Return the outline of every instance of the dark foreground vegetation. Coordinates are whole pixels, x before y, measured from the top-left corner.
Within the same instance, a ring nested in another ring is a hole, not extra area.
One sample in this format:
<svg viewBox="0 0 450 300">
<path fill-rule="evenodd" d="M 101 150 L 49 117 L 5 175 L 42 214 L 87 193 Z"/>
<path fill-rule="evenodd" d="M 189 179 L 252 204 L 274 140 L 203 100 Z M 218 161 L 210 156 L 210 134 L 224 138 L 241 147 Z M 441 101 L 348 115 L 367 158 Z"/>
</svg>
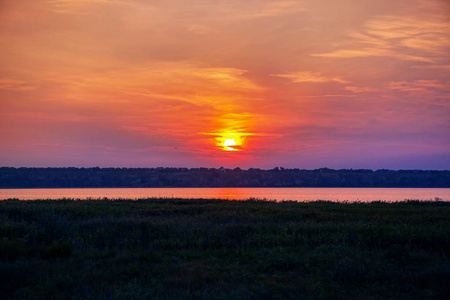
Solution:
<svg viewBox="0 0 450 300">
<path fill-rule="evenodd" d="M 450 293 L 450 203 L 409 201 L 400 203 L 345 203 L 317 202 L 307 203 L 285 202 L 161 199 L 150 199 L 134 201 L 105 199 L 96 201 L 52 200 L 28 201 L 10 200 L 0 201 L 0 297 L 7 299 L 286 299 L 446 299 Z"/>
<path fill-rule="evenodd" d="M 277 168 L 266 170 L 251 168 L 245 171 L 239 168 L 231 169 L 222 168 L 218 169 L 212 168 L 76 168 L 15 168 L 1 167 L 0 172 L 0 188 L 64 188 L 87 187 L 417 187 L 450 188 L 450 171 L 412 170 L 389 170 L 383 169 L 374 171 L 365 169 L 356 170 L 350 169 L 337 170 L 325 168 L 313 170 Z"/>
</svg>

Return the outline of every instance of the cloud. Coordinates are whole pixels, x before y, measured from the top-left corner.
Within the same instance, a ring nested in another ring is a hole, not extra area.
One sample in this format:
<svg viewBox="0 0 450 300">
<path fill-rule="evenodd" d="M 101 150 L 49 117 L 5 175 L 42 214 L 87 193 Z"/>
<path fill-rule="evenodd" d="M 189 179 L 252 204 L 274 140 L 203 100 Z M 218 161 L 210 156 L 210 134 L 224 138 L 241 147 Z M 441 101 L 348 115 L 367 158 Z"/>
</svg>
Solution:
<svg viewBox="0 0 450 300">
<path fill-rule="evenodd" d="M 445 18 L 437 16 L 425 16 L 420 17 L 412 16 L 381 16 L 370 19 L 366 22 L 361 30 L 357 31 L 353 31 L 348 34 L 348 38 L 347 47 L 342 47 L 331 52 L 311 54 L 314 56 L 321 57 L 344 58 L 367 57 L 390 57 L 402 60 L 417 61 L 431 63 L 439 63 L 439 60 L 449 51 L 450 43 L 450 38 L 448 34 L 450 31 L 450 22 Z"/>
<path fill-rule="evenodd" d="M 194 9 L 202 10 L 206 9 L 209 13 L 206 15 L 199 17 L 208 18 L 208 16 L 213 16 L 216 18 L 224 20 L 245 20 L 278 17 L 303 12 L 307 10 L 302 2 L 289 0 L 283 1 L 267 1 L 253 0 L 243 1 L 236 0 L 232 1 L 225 1 L 221 2 L 209 1 L 200 2 Z M 188 5 L 192 8 L 192 1 L 188 1 Z"/>
<path fill-rule="evenodd" d="M 258 95 L 264 91 L 262 87 L 246 77 L 246 70 L 234 68 L 205 67 L 194 62 L 154 62 L 142 66 L 119 69 L 105 73 L 95 73 L 74 78 L 69 78 L 64 84 L 64 95 L 75 95 L 74 100 L 80 104 L 85 99 L 85 106 L 89 105 L 89 99 L 96 98 L 96 104 L 105 106 L 103 114 L 107 114 L 118 121 L 127 130 L 151 137 L 157 134 L 170 137 L 185 145 L 189 145 L 192 152 L 208 149 L 208 144 L 211 137 L 199 134 L 204 131 L 217 132 L 222 130 L 233 131 L 243 130 L 247 132 L 257 113 L 248 113 L 252 108 L 252 100 L 257 101 Z"/>
<path fill-rule="evenodd" d="M 413 81 L 394 81 L 389 83 L 389 89 L 394 90 L 406 92 L 410 92 L 433 93 L 439 92 L 440 94 L 445 93 L 450 93 L 450 82 L 443 83 L 437 80 L 415 80 Z"/>
<path fill-rule="evenodd" d="M 306 71 L 308 72 L 294 72 L 283 74 L 272 74 L 271 76 L 279 77 L 288 79 L 295 83 L 306 82 L 322 83 L 327 82 L 335 82 L 342 83 L 344 84 L 349 82 L 339 77 L 328 77 L 323 75 L 319 72 L 310 72 Z"/>
<path fill-rule="evenodd" d="M 196 19 L 208 19 L 212 18 L 237 20 L 238 19 L 243 20 L 248 19 L 269 18 L 302 12 L 306 10 L 302 2 L 289 0 L 281 1 L 262 1 L 258 0 L 238 1 L 195 1 L 197 2 L 180 0 L 176 1 L 162 1 L 128 0 L 47 0 L 48 10 L 58 13 L 85 13 L 89 11 L 89 8 L 95 5 L 105 5 L 109 6 L 114 5 L 142 7 L 151 7 L 166 14 L 173 14 L 185 17 L 184 13 L 196 15 Z"/>
<path fill-rule="evenodd" d="M 420 65 L 416 66 L 411 66 L 411 68 L 416 69 L 427 69 L 444 70 L 450 70 L 450 65 Z"/>
<path fill-rule="evenodd" d="M 289 14 L 294 14 L 299 12 L 306 11 L 302 3 L 298 1 L 274 1 L 262 5 L 262 7 L 252 16 L 257 17 L 270 17 Z"/>
<path fill-rule="evenodd" d="M 23 81 L 15 79 L 7 78 L 0 78 L 0 90 L 8 90 L 21 91 L 25 91 L 34 90 L 36 87 L 32 85 L 27 84 Z"/>
<path fill-rule="evenodd" d="M 85 12 L 85 8 L 90 5 L 95 4 L 105 4 L 118 3 L 122 1 L 106 0 L 47 0 L 46 3 L 49 10 L 56 13 L 81 13 Z"/>
<path fill-rule="evenodd" d="M 119 69 L 103 74 L 95 73 L 88 76 L 83 76 L 70 80 L 67 84 L 69 88 L 73 87 L 87 91 L 100 91 L 108 93 L 117 93 L 140 96 L 162 100 L 167 99 L 179 100 L 198 105 L 213 105 L 217 108 L 238 105 L 242 97 L 251 98 L 253 94 L 263 91 L 262 87 L 245 77 L 246 70 L 234 68 L 220 68 L 204 67 L 193 62 L 155 62 L 140 66 Z"/>
<path fill-rule="evenodd" d="M 354 93 L 372 93 L 379 92 L 379 90 L 375 88 L 369 87 L 365 87 L 351 86 L 347 86 L 343 89 L 350 91 Z"/>
<path fill-rule="evenodd" d="M 402 53 L 398 53 L 385 49 L 367 48 L 359 50 L 337 50 L 333 52 L 329 53 L 321 54 L 312 54 L 312 56 L 328 57 L 333 58 L 346 58 L 369 57 L 392 57 L 397 58 L 403 60 L 415 61 L 432 63 L 435 61 L 430 58 L 411 55 L 407 55 Z"/>
</svg>

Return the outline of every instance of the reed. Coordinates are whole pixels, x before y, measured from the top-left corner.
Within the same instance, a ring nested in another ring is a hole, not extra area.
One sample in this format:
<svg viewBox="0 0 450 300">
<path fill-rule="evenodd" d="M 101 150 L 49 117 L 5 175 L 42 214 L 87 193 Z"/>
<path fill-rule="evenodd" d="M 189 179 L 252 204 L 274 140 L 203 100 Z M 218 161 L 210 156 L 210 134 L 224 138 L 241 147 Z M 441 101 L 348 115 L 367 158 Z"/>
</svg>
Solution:
<svg viewBox="0 0 450 300">
<path fill-rule="evenodd" d="M 430 202 L 412 201 L 393 203 L 338 203 L 319 201 L 306 203 L 290 202 L 275 202 L 256 200 L 236 201 L 189 199 L 93 200 L 60 199 L 28 201 L 10 200 L 0 201 L 0 289 L 5 297 L 15 299 L 46 299 L 50 296 L 62 299 L 141 299 L 174 298 L 178 299 L 307 298 L 443 298 L 450 293 L 448 284 L 450 277 L 450 203 L 435 201 Z"/>
</svg>

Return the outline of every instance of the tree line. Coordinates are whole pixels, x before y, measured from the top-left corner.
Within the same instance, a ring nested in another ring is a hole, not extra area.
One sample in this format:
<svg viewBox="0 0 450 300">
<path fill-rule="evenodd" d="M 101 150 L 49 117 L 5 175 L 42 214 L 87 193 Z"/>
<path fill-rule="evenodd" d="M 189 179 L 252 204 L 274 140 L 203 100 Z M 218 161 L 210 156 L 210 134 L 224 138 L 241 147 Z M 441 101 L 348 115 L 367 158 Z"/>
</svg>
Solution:
<svg viewBox="0 0 450 300">
<path fill-rule="evenodd" d="M 103 187 L 254 187 L 425 187 L 450 188 L 450 171 L 416 170 L 391 170 L 383 169 L 374 171 L 369 169 L 343 169 L 337 170 L 325 168 L 312 170 L 298 169 L 288 169 L 277 167 L 273 169 L 260 169 L 252 168 L 245 170 L 238 168 L 233 169 L 221 168 L 97 168 L 19 168 L 1 167 L 0 172 L 0 188 L 60 188 Z"/>
</svg>

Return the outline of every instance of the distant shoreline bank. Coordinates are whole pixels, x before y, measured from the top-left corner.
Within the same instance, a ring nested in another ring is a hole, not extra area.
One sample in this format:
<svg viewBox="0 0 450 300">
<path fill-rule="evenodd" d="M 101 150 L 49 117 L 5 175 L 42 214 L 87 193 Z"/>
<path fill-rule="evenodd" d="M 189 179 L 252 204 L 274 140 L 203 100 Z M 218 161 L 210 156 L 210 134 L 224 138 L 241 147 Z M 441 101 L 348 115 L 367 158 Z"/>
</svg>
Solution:
<svg viewBox="0 0 450 300">
<path fill-rule="evenodd" d="M 358 170 L 348 169 L 335 170 L 326 168 L 311 170 L 277 168 L 266 170 L 251 168 L 247 170 L 219 168 L 99 168 L 18 168 L 1 167 L 0 172 L 0 188 L 113 188 L 178 187 L 182 188 L 193 187 L 268 187 L 273 188 L 278 187 L 367 188 L 450 188 L 450 171 L 416 170 L 374 170 L 362 169 Z"/>
</svg>

